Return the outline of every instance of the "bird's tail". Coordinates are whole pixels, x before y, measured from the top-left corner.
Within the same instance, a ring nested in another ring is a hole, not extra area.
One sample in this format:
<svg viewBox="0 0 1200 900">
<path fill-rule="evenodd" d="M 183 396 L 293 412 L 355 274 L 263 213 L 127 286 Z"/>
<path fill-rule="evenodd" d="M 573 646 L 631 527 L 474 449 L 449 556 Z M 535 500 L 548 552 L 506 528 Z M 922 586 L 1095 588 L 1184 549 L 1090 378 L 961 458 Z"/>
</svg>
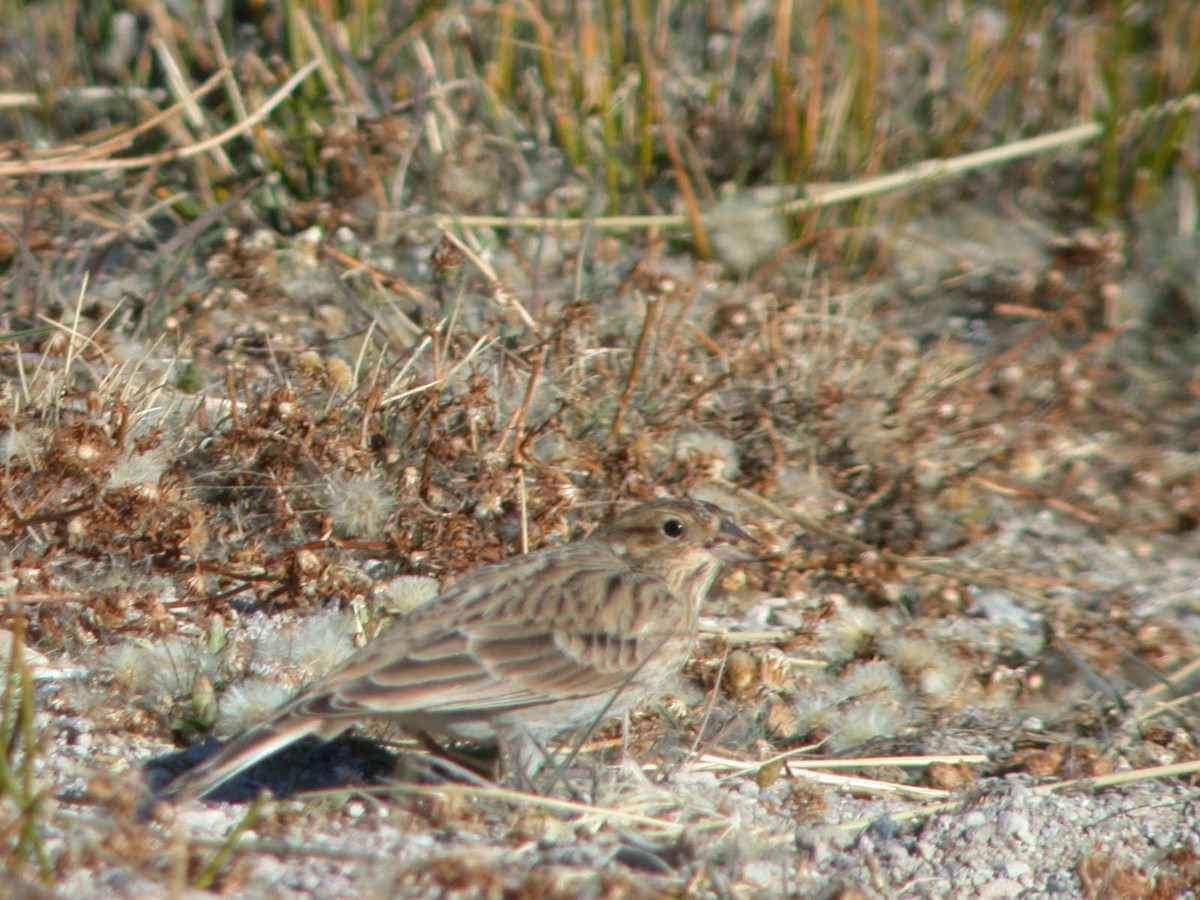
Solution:
<svg viewBox="0 0 1200 900">
<path fill-rule="evenodd" d="M 322 726 L 330 724 L 285 710 L 266 722 L 254 727 L 236 737 L 199 765 L 177 777 L 158 793 L 159 798 L 175 802 L 202 798 L 225 782 L 269 756 L 306 736 L 315 734 L 328 739 L 336 735 L 326 733 Z"/>
</svg>

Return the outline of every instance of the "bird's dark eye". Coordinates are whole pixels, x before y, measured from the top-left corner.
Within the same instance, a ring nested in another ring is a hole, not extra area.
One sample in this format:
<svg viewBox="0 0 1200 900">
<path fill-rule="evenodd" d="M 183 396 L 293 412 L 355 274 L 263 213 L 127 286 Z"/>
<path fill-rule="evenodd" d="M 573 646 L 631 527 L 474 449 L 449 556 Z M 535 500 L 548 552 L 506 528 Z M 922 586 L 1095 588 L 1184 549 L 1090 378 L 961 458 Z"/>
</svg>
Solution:
<svg viewBox="0 0 1200 900">
<path fill-rule="evenodd" d="M 662 525 L 662 530 L 663 534 L 672 539 L 679 538 L 685 532 L 685 525 L 680 519 L 672 517 L 665 520 Z"/>
</svg>

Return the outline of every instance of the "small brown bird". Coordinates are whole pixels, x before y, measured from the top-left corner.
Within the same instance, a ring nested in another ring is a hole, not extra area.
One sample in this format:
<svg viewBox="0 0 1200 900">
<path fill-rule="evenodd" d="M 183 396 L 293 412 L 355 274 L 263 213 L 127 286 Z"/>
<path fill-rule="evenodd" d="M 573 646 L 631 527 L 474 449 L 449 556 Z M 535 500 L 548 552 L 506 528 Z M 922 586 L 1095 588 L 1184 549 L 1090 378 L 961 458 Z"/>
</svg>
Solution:
<svg viewBox="0 0 1200 900">
<path fill-rule="evenodd" d="M 665 499 L 634 507 L 581 541 L 483 566 L 417 609 L 279 709 L 267 721 L 241 734 L 196 768 L 175 779 L 160 795 L 169 799 L 200 798 L 243 770 L 308 734 L 330 740 L 364 717 L 388 719 L 412 734 L 433 734 L 481 742 L 500 742 L 517 770 L 532 774 L 541 766 L 544 739 L 620 714 L 659 690 L 682 668 L 697 636 L 699 608 L 724 562 L 749 559 L 742 547 L 754 540 L 712 504 L 693 500 Z"/>
</svg>

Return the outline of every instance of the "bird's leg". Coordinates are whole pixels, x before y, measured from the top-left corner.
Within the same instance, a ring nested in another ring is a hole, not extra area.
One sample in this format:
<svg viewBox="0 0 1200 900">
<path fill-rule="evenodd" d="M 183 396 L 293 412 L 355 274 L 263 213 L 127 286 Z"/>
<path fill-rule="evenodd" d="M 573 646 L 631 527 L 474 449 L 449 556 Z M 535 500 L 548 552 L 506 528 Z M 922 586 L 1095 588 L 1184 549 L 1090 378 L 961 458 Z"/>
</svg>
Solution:
<svg viewBox="0 0 1200 900">
<path fill-rule="evenodd" d="M 436 739 L 426 732 L 419 732 L 416 737 L 434 760 L 437 766 L 443 769 L 449 776 L 477 786 L 491 786 L 497 775 L 498 764 L 490 766 L 477 754 L 442 745 Z"/>
<path fill-rule="evenodd" d="M 538 793 L 535 778 L 548 762 L 554 763 L 554 755 L 526 727 L 519 725 L 513 725 L 497 730 L 498 742 L 501 752 L 501 764 L 505 770 L 505 775 L 511 777 L 520 789 Z"/>
</svg>

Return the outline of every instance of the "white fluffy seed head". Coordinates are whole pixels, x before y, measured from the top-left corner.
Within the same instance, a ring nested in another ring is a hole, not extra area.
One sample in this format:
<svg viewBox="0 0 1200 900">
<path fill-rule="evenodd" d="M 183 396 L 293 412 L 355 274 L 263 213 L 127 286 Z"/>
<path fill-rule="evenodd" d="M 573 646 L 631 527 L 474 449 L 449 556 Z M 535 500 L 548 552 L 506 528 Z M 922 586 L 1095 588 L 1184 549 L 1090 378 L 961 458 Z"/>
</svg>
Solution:
<svg viewBox="0 0 1200 900">
<path fill-rule="evenodd" d="M 938 706 L 944 706 L 953 701 L 963 683 L 964 666 L 958 659 L 948 654 L 945 648 L 925 638 L 902 636 L 881 642 L 881 649 L 894 665 L 911 683 L 915 680 L 917 689 L 928 701 Z"/>
<path fill-rule="evenodd" d="M 890 698 L 898 698 L 902 693 L 902 682 L 899 674 L 889 662 L 877 660 L 852 666 L 843 675 L 838 683 L 841 694 L 846 699 L 862 698 L 872 696 L 882 696 Z"/>
<path fill-rule="evenodd" d="M 376 594 L 382 605 L 389 614 L 402 615 L 407 613 L 431 599 L 439 593 L 440 585 L 436 579 L 424 576 L 407 575 L 393 578 L 377 587 Z"/>
<path fill-rule="evenodd" d="M 837 713 L 838 699 L 830 685 L 824 681 L 817 681 L 799 690 L 791 699 L 791 704 L 797 715 L 797 725 L 798 733 L 809 734 L 816 732 L 828 732 L 831 720 Z"/>
<path fill-rule="evenodd" d="M 686 431 L 676 437 L 674 456 L 677 461 L 685 463 L 694 459 L 705 460 L 707 474 L 715 478 L 736 479 L 740 472 L 741 463 L 737 445 L 724 436 L 712 431 Z"/>
<path fill-rule="evenodd" d="M 355 648 L 351 637 L 348 617 L 341 613 L 322 613 L 309 617 L 293 628 L 264 636 L 255 646 L 252 664 L 255 670 L 300 684 L 308 683 L 330 671 L 353 653 Z"/>
<path fill-rule="evenodd" d="M 229 734 L 235 733 L 265 720 L 269 714 L 289 698 L 293 692 L 286 685 L 260 678 L 248 678 L 228 688 L 221 697 L 218 708 L 217 727 L 219 731 Z"/>
<path fill-rule="evenodd" d="M 41 443 L 38 437 L 34 435 L 32 429 L 26 430 L 19 430 L 11 428 L 0 434 L 0 461 L 5 463 L 19 461 L 34 462 Z"/>
<path fill-rule="evenodd" d="M 149 673 L 146 663 L 148 642 L 139 639 L 124 641 L 107 649 L 103 656 L 102 665 L 119 685 L 138 692 L 144 687 Z"/>
<path fill-rule="evenodd" d="M 944 706 L 952 702 L 958 695 L 964 680 L 964 666 L 954 658 L 947 657 L 923 670 L 919 675 L 917 680 L 919 692 L 934 705 Z"/>
<path fill-rule="evenodd" d="M 336 390 L 344 392 L 350 391 L 354 385 L 354 370 L 348 362 L 337 357 L 331 357 L 326 362 L 325 366 L 327 375 L 331 383 Z"/>
<path fill-rule="evenodd" d="M 875 739 L 892 737 L 896 734 L 899 717 L 898 708 L 895 702 L 879 695 L 854 702 L 838 711 L 829 722 L 830 733 L 827 744 L 832 751 L 841 752 Z"/>
<path fill-rule="evenodd" d="M 162 641 L 132 640 L 115 646 L 107 651 L 104 660 L 105 666 L 119 684 L 154 701 L 170 697 L 190 696 L 198 676 L 212 677 L 216 668 L 216 660 L 209 656 L 198 642 L 172 636 Z"/>
<path fill-rule="evenodd" d="M 859 607 L 846 605 L 841 608 L 821 626 L 819 634 L 828 657 L 835 661 L 842 661 L 852 659 L 864 653 L 871 645 L 883 624 L 881 617 L 873 611 Z"/>
<path fill-rule="evenodd" d="M 334 527 L 342 535 L 348 537 L 371 537 L 379 534 L 396 505 L 395 499 L 385 478 L 376 473 L 350 476 L 340 475 L 331 479 L 328 494 L 328 511 L 332 518 Z"/>
<path fill-rule="evenodd" d="M 934 642 L 921 637 L 900 636 L 881 642 L 880 649 L 892 662 L 898 670 L 906 675 L 916 675 L 937 662 L 944 656 L 944 651 Z"/>
</svg>

